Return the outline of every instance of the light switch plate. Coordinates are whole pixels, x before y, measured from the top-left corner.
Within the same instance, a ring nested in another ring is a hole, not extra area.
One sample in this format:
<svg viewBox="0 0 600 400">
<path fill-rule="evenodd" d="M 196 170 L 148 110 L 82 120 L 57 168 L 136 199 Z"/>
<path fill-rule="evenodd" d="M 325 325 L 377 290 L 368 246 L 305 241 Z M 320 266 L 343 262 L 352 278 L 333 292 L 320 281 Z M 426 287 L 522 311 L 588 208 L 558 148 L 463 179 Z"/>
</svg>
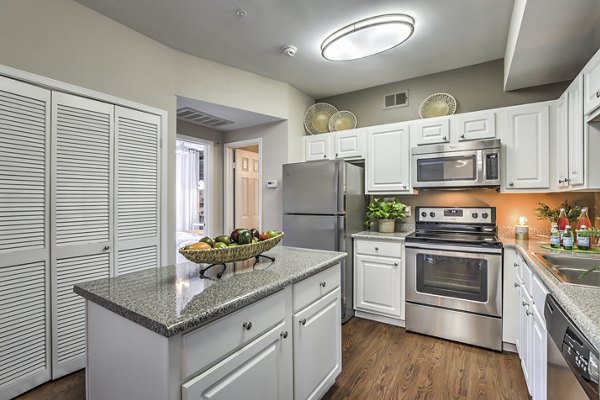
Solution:
<svg viewBox="0 0 600 400">
<path fill-rule="evenodd" d="M 411 206 L 405 206 L 404 212 L 406 217 L 410 217 L 412 214 Z"/>
</svg>

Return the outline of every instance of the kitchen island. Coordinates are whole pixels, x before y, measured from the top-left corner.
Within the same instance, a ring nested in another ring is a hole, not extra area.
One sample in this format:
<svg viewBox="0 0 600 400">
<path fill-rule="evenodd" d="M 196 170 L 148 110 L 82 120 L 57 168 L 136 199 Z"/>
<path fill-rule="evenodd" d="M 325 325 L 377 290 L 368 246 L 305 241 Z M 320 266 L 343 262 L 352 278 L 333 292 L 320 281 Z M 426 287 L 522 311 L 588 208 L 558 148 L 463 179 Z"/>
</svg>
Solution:
<svg viewBox="0 0 600 400">
<path fill-rule="evenodd" d="M 262 261 L 253 267 L 254 260 L 229 264 L 222 278 L 216 279 L 216 270 L 203 279 L 199 277 L 200 265 L 189 263 L 155 269 L 79 284 L 73 290 L 87 300 L 87 398 L 92 400 L 115 399 L 223 399 L 236 398 L 259 399 L 318 399 L 328 390 L 341 370 L 340 261 L 345 257 L 345 253 L 278 246 L 265 254 L 275 258 L 276 262 Z"/>
</svg>

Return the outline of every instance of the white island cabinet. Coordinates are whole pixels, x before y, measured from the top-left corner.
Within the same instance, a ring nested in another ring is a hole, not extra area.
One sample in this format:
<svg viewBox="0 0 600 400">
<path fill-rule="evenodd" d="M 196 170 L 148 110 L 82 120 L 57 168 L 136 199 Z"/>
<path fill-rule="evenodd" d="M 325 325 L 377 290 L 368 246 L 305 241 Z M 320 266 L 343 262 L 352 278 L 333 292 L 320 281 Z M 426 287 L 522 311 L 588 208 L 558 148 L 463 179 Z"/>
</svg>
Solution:
<svg viewBox="0 0 600 400">
<path fill-rule="evenodd" d="M 87 399 L 92 400 L 124 399 L 163 400 L 234 399 L 289 400 L 320 399 L 334 383 L 341 370 L 340 260 L 345 254 L 281 247 L 268 253 L 278 259 L 264 270 L 230 271 L 221 280 L 199 279 L 196 264 L 161 268 L 157 271 L 144 271 L 117 278 L 106 279 L 76 286 L 75 291 L 87 299 L 88 350 L 87 355 Z M 299 266 L 291 264 L 296 259 Z"/>
</svg>

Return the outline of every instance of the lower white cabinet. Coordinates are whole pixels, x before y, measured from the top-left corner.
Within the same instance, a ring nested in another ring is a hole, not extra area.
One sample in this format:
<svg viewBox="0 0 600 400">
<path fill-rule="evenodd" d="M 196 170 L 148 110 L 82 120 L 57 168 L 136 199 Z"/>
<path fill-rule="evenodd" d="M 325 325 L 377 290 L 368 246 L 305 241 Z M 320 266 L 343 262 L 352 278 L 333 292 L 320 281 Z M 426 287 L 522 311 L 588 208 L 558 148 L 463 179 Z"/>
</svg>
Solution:
<svg viewBox="0 0 600 400">
<path fill-rule="evenodd" d="M 182 386 L 182 400 L 217 399 L 292 399 L 291 370 L 290 365 L 292 357 L 291 341 L 283 339 L 290 334 L 284 321 L 283 321 L 265 334 Z"/>
<path fill-rule="evenodd" d="M 547 337 L 545 320 L 543 314 L 545 299 L 548 291 L 531 270 L 527 263 L 517 256 L 518 271 L 517 280 L 519 293 L 517 309 L 518 321 L 518 332 L 517 347 L 524 375 L 529 392 L 534 400 L 546 400 L 547 368 L 546 362 L 547 352 Z"/>
<path fill-rule="evenodd" d="M 519 326 L 518 315 L 516 312 L 519 299 L 518 261 L 516 252 L 512 249 L 504 248 L 504 262 L 503 275 L 504 279 L 503 310 L 507 310 L 503 314 L 503 342 L 517 345 L 518 331 Z"/>
<path fill-rule="evenodd" d="M 354 246 L 355 250 L 354 275 L 354 308 L 358 311 L 362 311 L 374 315 L 392 318 L 398 320 L 404 320 L 404 281 L 403 244 L 399 242 L 383 242 L 371 240 L 355 240 Z"/>
<path fill-rule="evenodd" d="M 293 343 L 294 349 L 294 400 L 320 399 L 334 382 L 335 378 L 341 371 L 341 322 L 340 289 L 338 288 L 294 315 L 293 321 L 294 331 Z M 266 399 L 272 397 L 255 397 Z"/>
</svg>

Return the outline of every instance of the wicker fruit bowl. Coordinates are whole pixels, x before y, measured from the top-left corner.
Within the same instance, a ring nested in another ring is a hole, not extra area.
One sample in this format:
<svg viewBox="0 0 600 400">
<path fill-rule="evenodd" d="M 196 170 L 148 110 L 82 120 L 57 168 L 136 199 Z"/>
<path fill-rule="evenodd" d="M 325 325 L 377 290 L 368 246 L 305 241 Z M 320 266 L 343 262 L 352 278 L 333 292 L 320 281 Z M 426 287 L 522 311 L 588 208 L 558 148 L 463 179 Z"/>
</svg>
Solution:
<svg viewBox="0 0 600 400">
<path fill-rule="evenodd" d="M 220 264 L 246 260 L 256 256 L 273 248 L 282 240 L 284 234 L 282 233 L 274 237 L 263 241 L 250 244 L 233 247 L 216 248 L 201 250 L 187 248 L 188 246 L 179 249 L 179 253 L 183 255 L 188 260 L 197 263 L 216 264 Z"/>
</svg>

